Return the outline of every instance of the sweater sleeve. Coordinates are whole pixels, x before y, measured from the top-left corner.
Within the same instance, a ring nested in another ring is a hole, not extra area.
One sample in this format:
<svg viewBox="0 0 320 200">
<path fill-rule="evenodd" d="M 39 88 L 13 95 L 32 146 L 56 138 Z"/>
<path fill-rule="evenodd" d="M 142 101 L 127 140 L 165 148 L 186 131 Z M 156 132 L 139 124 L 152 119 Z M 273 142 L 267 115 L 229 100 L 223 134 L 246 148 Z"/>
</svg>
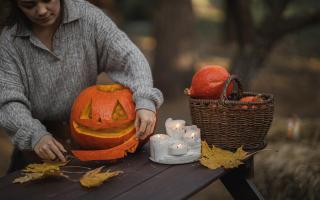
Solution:
<svg viewBox="0 0 320 200">
<path fill-rule="evenodd" d="M 116 25 L 102 12 L 97 12 L 95 22 L 96 29 L 95 32 L 95 38 L 98 51 L 99 67 L 103 69 L 113 81 L 118 82 L 130 88 L 133 92 L 133 99 L 136 105 L 136 109 L 144 108 L 154 111 L 162 105 L 163 101 L 163 96 L 160 90 L 153 87 L 153 81 L 150 67 L 146 59 L 139 49 L 130 40 L 125 33 L 118 29 Z"/>
<path fill-rule="evenodd" d="M 30 102 L 27 98 L 25 94 L 25 88 L 22 82 L 20 71 L 18 66 L 21 64 L 15 55 L 17 55 L 14 49 L 10 43 L 1 41 L 0 52 L 0 89 L 1 93 L 0 98 L 0 126 L 7 130 L 8 133 L 12 134 L 12 141 L 14 145 L 23 150 L 29 149 L 33 149 L 35 145 L 43 135 L 49 134 L 46 129 L 39 120 L 33 118 L 30 111 L 31 107 Z"/>
</svg>

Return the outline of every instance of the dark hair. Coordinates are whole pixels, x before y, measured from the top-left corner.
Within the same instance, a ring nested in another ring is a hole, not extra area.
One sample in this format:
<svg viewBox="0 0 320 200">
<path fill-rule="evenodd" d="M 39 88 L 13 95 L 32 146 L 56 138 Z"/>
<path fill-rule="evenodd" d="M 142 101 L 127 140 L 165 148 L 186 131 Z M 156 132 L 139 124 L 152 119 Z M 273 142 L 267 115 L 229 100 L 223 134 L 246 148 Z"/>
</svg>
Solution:
<svg viewBox="0 0 320 200">
<path fill-rule="evenodd" d="M 17 30 L 18 32 L 21 28 L 21 26 L 26 26 L 26 27 L 31 29 L 31 23 L 30 21 L 24 14 L 20 9 L 17 4 L 17 0 L 2 0 L 1 4 L 3 5 L 1 7 L 5 9 L 3 10 L 4 16 L 1 16 L 0 25 L 0 30 L 4 27 L 11 27 L 15 25 L 17 25 Z M 61 12 L 62 16 L 63 14 L 64 0 L 60 0 Z"/>
<path fill-rule="evenodd" d="M 4 10 L 3 9 L 4 14 L 1 18 L 1 27 L 6 27 L 4 26 L 11 27 L 15 25 L 16 23 L 18 27 L 18 30 L 21 25 L 24 25 L 29 28 L 31 27 L 31 23 L 28 18 L 24 15 L 20 9 L 18 8 L 16 0 L 3 0 L 2 2 Z"/>
</svg>

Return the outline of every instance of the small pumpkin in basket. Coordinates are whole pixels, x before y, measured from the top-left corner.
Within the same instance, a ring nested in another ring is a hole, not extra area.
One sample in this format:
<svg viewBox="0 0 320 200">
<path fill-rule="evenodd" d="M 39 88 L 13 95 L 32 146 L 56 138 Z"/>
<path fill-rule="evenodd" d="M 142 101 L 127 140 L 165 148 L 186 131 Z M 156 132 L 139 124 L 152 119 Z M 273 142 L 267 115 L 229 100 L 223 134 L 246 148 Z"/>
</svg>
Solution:
<svg viewBox="0 0 320 200">
<path fill-rule="evenodd" d="M 123 157 L 127 151 L 131 153 L 135 151 L 139 143 L 135 134 L 136 132 L 134 124 L 135 116 L 135 106 L 132 97 L 132 92 L 127 88 L 119 84 L 113 84 L 109 85 L 95 85 L 83 90 L 74 102 L 71 112 L 70 123 L 71 135 L 75 142 L 80 145 L 83 149 L 98 150 L 105 155 L 98 155 L 99 151 L 91 154 L 82 150 L 82 154 L 72 152 L 77 156 L 95 156 L 98 158 L 115 159 L 113 158 Z"/>
<path fill-rule="evenodd" d="M 242 102 L 251 103 L 249 102 L 253 103 L 258 102 L 262 102 L 263 100 L 262 96 L 259 93 L 258 95 L 252 96 L 247 96 L 243 97 L 238 101 Z M 257 108 L 256 107 L 255 105 L 250 106 L 244 105 L 240 107 L 243 109 L 248 109 L 249 107 L 253 109 Z"/>
<path fill-rule="evenodd" d="M 191 97 L 203 99 L 218 99 L 220 96 L 222 92 L 224 85 L 225 82 L 230 76 L 229 72 L 224 68 L 220 66 L 216 65 L 209 65 L 203 67 L 195 73 L 195 74 L 192 79 L 192 83 L 190 89 L 187 89 L 187 92 Z M 227 91 L 227 95 L 230 95 L 232 91 L 233 85 L 232 83 L 228 86 Z"/>
</svg>

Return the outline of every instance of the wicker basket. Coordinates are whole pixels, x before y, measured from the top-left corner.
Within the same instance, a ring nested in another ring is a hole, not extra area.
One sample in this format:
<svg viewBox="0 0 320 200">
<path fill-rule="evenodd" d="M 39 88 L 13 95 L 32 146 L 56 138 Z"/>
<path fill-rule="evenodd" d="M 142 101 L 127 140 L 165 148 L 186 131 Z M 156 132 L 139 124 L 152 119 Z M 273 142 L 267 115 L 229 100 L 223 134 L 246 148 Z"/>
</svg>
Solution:
<svg viewBox="0 0 320 200">
<path fill-rule="evenodd" d="M 233 150 L 243 145 L 245 150 L 258 150 L 264 148 L 266 144 L 265 137 L 269 129 L 273 119 L 274 105 L 273 95 L 269 94 L 260 94 L 249 92 L 243 92 L 242 85 L 236 76 L 231 76 L 225 83 L 221 97 L 217 100 L 207 99 L 198 99 L 190 97 L 189 101 L 192 123 L 198 126 L 201 130 L 201 135 L 202 139 L 206 140 L 208 144 L 212 144 L 221 148 Z M 235 82 L 238 87 L 236 94 L 235 100 L 229 100 L 226 95 L 227 87 L 232 81 Z M 239 99 L 246 96 L 255 96 L 257 95 L 261 96 L 262 102 L 240 102 Z"/>
</svg>

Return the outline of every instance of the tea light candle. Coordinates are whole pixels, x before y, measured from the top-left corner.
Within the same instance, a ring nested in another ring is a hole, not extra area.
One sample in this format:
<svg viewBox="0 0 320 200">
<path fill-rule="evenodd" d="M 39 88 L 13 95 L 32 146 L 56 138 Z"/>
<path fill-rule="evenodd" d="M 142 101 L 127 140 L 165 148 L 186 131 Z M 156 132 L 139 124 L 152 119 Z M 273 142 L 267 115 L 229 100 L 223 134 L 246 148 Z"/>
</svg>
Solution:
<svg viewBox="0 0 320 200">
<path fill-rule="evenodd" d="M 196 127 L 198 126 L 192 125 L 194 126 L 186 126 L 186 132 L 184 136 L 183 137 L 184 140 L 188 145 L 193 146 L 199 143 L 200 143 L 200 129 Z"/>
<path fill-rule="evenodd" d="M 187 123 L 183 120 L 172 120 L 172 118 L 168 118 L 165 123 L 166 130 L 167 134 L 175 140 L 181 140 L 183 135 L 185 132 L 185 123 Z"/>
<path fill-rule="evenodd" d="M 172 155 L 181 155 L 186 154 L 188 150 L 187 147 L 184 143 L 175 143 L 169 146 L 169 154 Z"/>
<path fill-rule="evenodd" d="M 194 132 L 190 133 L 191 132 L 187 133 L 186 133 L 184 137 L 184 141 L 189 145 L 192 146 L 196 144 L 195 133 Z"/>
<path fill-rule="evenodd" d="M 168 155 L 168 154 L 169 136 L 164 134 L 156 134 L 150 137 L 150 153 L 152 158 L 156 161 L 158 161 L 166 155 Z"/>
</svg>

